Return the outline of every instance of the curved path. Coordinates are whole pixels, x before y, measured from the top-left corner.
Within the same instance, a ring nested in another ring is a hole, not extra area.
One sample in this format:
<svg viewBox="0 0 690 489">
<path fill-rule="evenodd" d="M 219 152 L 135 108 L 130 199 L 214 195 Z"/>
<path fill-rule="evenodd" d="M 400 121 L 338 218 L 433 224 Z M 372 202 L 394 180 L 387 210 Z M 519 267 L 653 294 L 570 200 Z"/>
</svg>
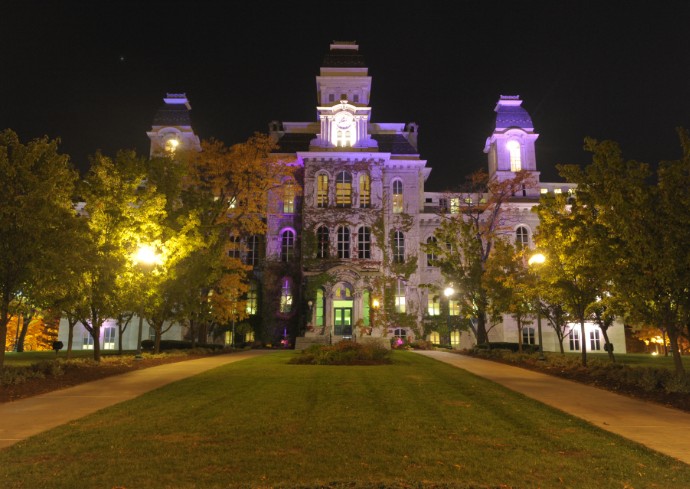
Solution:
<svg viewBox="0 0 690 489">
<path fill-rule="evenodd" d="M 533 399 L 589 422 L 595 426 L 619 435 L 690 465 L 690 413 L 635 399 L 571 381 L 525 369 L 465 355 L 440 351 L 424 351 L 418 350 L 417 353 L 436 359 L 497 383 Z"/>
<path fill-rule="evenodd" d="M 199 359 L 182 361 L 133 371 L 125 374 L 112 376 L 79 385 L 24 399 L 0 404 L 0 449 L 10 446 L 26 438 L 82 417 L 109 406 L 132 399 L 144 393 L 173 382 L 201 373 L 219 366 L 238 361 L 254 356 L 272 352 L 272 350 L 247 350 L 249 351 L 217 355 Z"/>
</svg>

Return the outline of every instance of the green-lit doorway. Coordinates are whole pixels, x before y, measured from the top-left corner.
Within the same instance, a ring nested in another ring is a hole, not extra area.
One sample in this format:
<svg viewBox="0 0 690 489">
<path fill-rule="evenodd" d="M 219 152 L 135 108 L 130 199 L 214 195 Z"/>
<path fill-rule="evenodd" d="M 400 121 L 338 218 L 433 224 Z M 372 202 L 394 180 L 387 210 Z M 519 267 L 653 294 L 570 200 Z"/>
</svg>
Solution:
<svg viewBox="0 0 690 489">
<path fill-rule="evenodd" d="M 334 307 L 334 334 L 338 336 L 348 336 L 352 335 L 352 307 Z"/>
</svg>

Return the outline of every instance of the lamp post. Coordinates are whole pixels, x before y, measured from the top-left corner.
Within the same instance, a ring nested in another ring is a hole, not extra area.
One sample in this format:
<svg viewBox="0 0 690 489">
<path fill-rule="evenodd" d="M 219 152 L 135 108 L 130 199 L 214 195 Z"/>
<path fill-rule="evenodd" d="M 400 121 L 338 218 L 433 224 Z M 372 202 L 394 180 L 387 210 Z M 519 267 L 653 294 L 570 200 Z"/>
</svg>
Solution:
<svg viewBox="0 0 690 489">
<path fill-rule="evenodd" d="M 538 287 L 537 290 L 537 323 L 538 333 L 539 349 L 539 353 L 538 360 L 545 360 L 543 348 L 542 334 L 541 317 L 541 300 Z M 545 256 L 541 253 L 536 253 L 530 257 L 528 261 L 528 265 L 532 267 L 535 271 L 535 275 L 539 281 L 539 271 L 538 273 L 539 266 L 545 262 Z"/>
<path fill-rule="evenodd" d="M 444 294 L 446 298 L 447 302 L 447 321 L 448 343 L 449 347 L 452 349 L 451 337 L 450 316 L 450 298 L 455 292 L 452 286 L 449 286 L 444 289 Z"/>
<path fill-rule="evenodd" d="M 156 252 L 154 247 L 150 245 L 140 245 L 135 255 L 134 262 L 146 266 L 150 266 L 157 263 L 160 263 L 160 257 Z M 142 349 L 141 348 L 143 323 L 142 310 L 139 313 L 137 345 L 135 358 L 141 358 Z"/>
</svg>

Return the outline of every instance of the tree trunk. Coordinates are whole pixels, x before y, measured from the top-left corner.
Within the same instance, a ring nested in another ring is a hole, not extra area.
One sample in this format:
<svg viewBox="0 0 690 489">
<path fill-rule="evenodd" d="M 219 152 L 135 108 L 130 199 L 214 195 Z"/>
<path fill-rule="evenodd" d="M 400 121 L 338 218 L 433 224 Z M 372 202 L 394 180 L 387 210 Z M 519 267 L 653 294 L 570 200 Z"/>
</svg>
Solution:
<svg viewBox="0 0 690 489">
<path fill-rule="evenodd" d="M 67 354 L 66 358 L 67 360 L 71 359 L 72 350 L 73 346 L 73 330 L 75 326 L 78 321 L 69 316 L 67 317 L 68 323 L 68 333 Z"/>
<path fill-rule="evenodd" d="M 581 340 L 582 362 L 582 366 L 585 367 L 587 366 L 587 359 L 585 329 L 585 323 L 583 318 L 581 321 Z"/>
<path fill-rule="evenodd" d="M 678 335 L 676 331 L 670 328 L 667 330 L 675 369 L 675 373 L 682 376 L 685 372 L 682 360 L 679 349 L 678 340 Z"/>
<path fill-rule="evenodd" d="M 608 328 L 604 328 L 600 326 L 600 328 L 604 337 L 605 343 L 605 349 L 611 362 L 614 363 L 616 362 L 615 357 L 613 351 L 613 345 L 610 341 L 608 336 L 607 331 Z"/>
<path fill-rule="evenodd" d="M 523 330 L 522 322 L 520 317 L 518 317 L 517 320 L 518 341 L 518 352 L 521 353 L 523 352 L 522 337 L 522 328 Z"/>
<path fill-rule="evenodd" d="M 0 304 L 0 341 L 3 347 L 0 356 L 0 370 L 4 369 L 5 351 L 6 342 L 7 334 L 7 327 L 9 320 L 9 308 L 10 298 L 8 293 L 4 293 L 2 299 L 2 304 Z"/>
<path fill-rule="evenodd" d="M 477 341 L 477 344 L 488 344 L 488 338 L 486 330 L 486 312 L 483 310 L 479 312 L 477 319 L 477 333 L 476 337 Z"/>
<path fill-rule="evenodd" d="M 18 318 L 18 323 L 21 319 L 21 330 L 18 325 L 18 330 L 19 332 L 17 340 L 16 349 L 17 352 L 24 352 L 24 342 L 28 331 L 28 327 L 34 315 L 28 317 L 24 317 L 21 313 Z"/>
</svg>

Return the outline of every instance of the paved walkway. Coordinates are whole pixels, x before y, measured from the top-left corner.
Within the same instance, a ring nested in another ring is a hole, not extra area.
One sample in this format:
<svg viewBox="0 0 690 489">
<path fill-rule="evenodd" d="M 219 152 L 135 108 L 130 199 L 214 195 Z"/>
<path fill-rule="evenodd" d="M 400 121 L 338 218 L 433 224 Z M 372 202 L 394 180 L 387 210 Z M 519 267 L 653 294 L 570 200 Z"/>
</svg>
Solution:
<svg viewBox="0 0 690 489">
<path fill-rule="evenodd" d="M 439 351 L 416 351 L 421 354 L 452 365 L 502 385 L 514 391 L 587 421 L 597 427 L 614 433 L 684 462 L 690 465 L 690 413 L 631 398 L 571 381 L 525 369 L 454 353 Z"/>
<path fill-rule="evenodd" d="M 690 414 L 685 412 L 630 398 L 548 375 L 499 363 L 442 351 L 416 351 L 420 354 L 444 362 L 495 382 L 567 413 L 585 420 L 597 427 L 618 434 L 690 465 Z M 216 367 L 255 356 L 272 352 L 272 350 L 251 350 L 242 352 L 168 364 L 140 370 L 21 400 L 0 404 L 0 450 L 26 438 L 87 415 L 101 409 L 136 397 L 144 393 L 175 381 L 195 375 Z"/>
<path fill-rule="evenodd" d="M 125 374 L 113 376 L 45 394 L 24 399 L 0 404 L 0 449 L 10 446 L 26 438 L 82 417 L 109 406 L 132 399 L 144 393 L 173 382 L 195 375 L 222 365 L 242 360 L 254 356 L 271 352 L 273 350 L 249 350 L 245 352 L 217 355 L 199 359 L 177 362 L 133 371 Z"/>
</svg>

